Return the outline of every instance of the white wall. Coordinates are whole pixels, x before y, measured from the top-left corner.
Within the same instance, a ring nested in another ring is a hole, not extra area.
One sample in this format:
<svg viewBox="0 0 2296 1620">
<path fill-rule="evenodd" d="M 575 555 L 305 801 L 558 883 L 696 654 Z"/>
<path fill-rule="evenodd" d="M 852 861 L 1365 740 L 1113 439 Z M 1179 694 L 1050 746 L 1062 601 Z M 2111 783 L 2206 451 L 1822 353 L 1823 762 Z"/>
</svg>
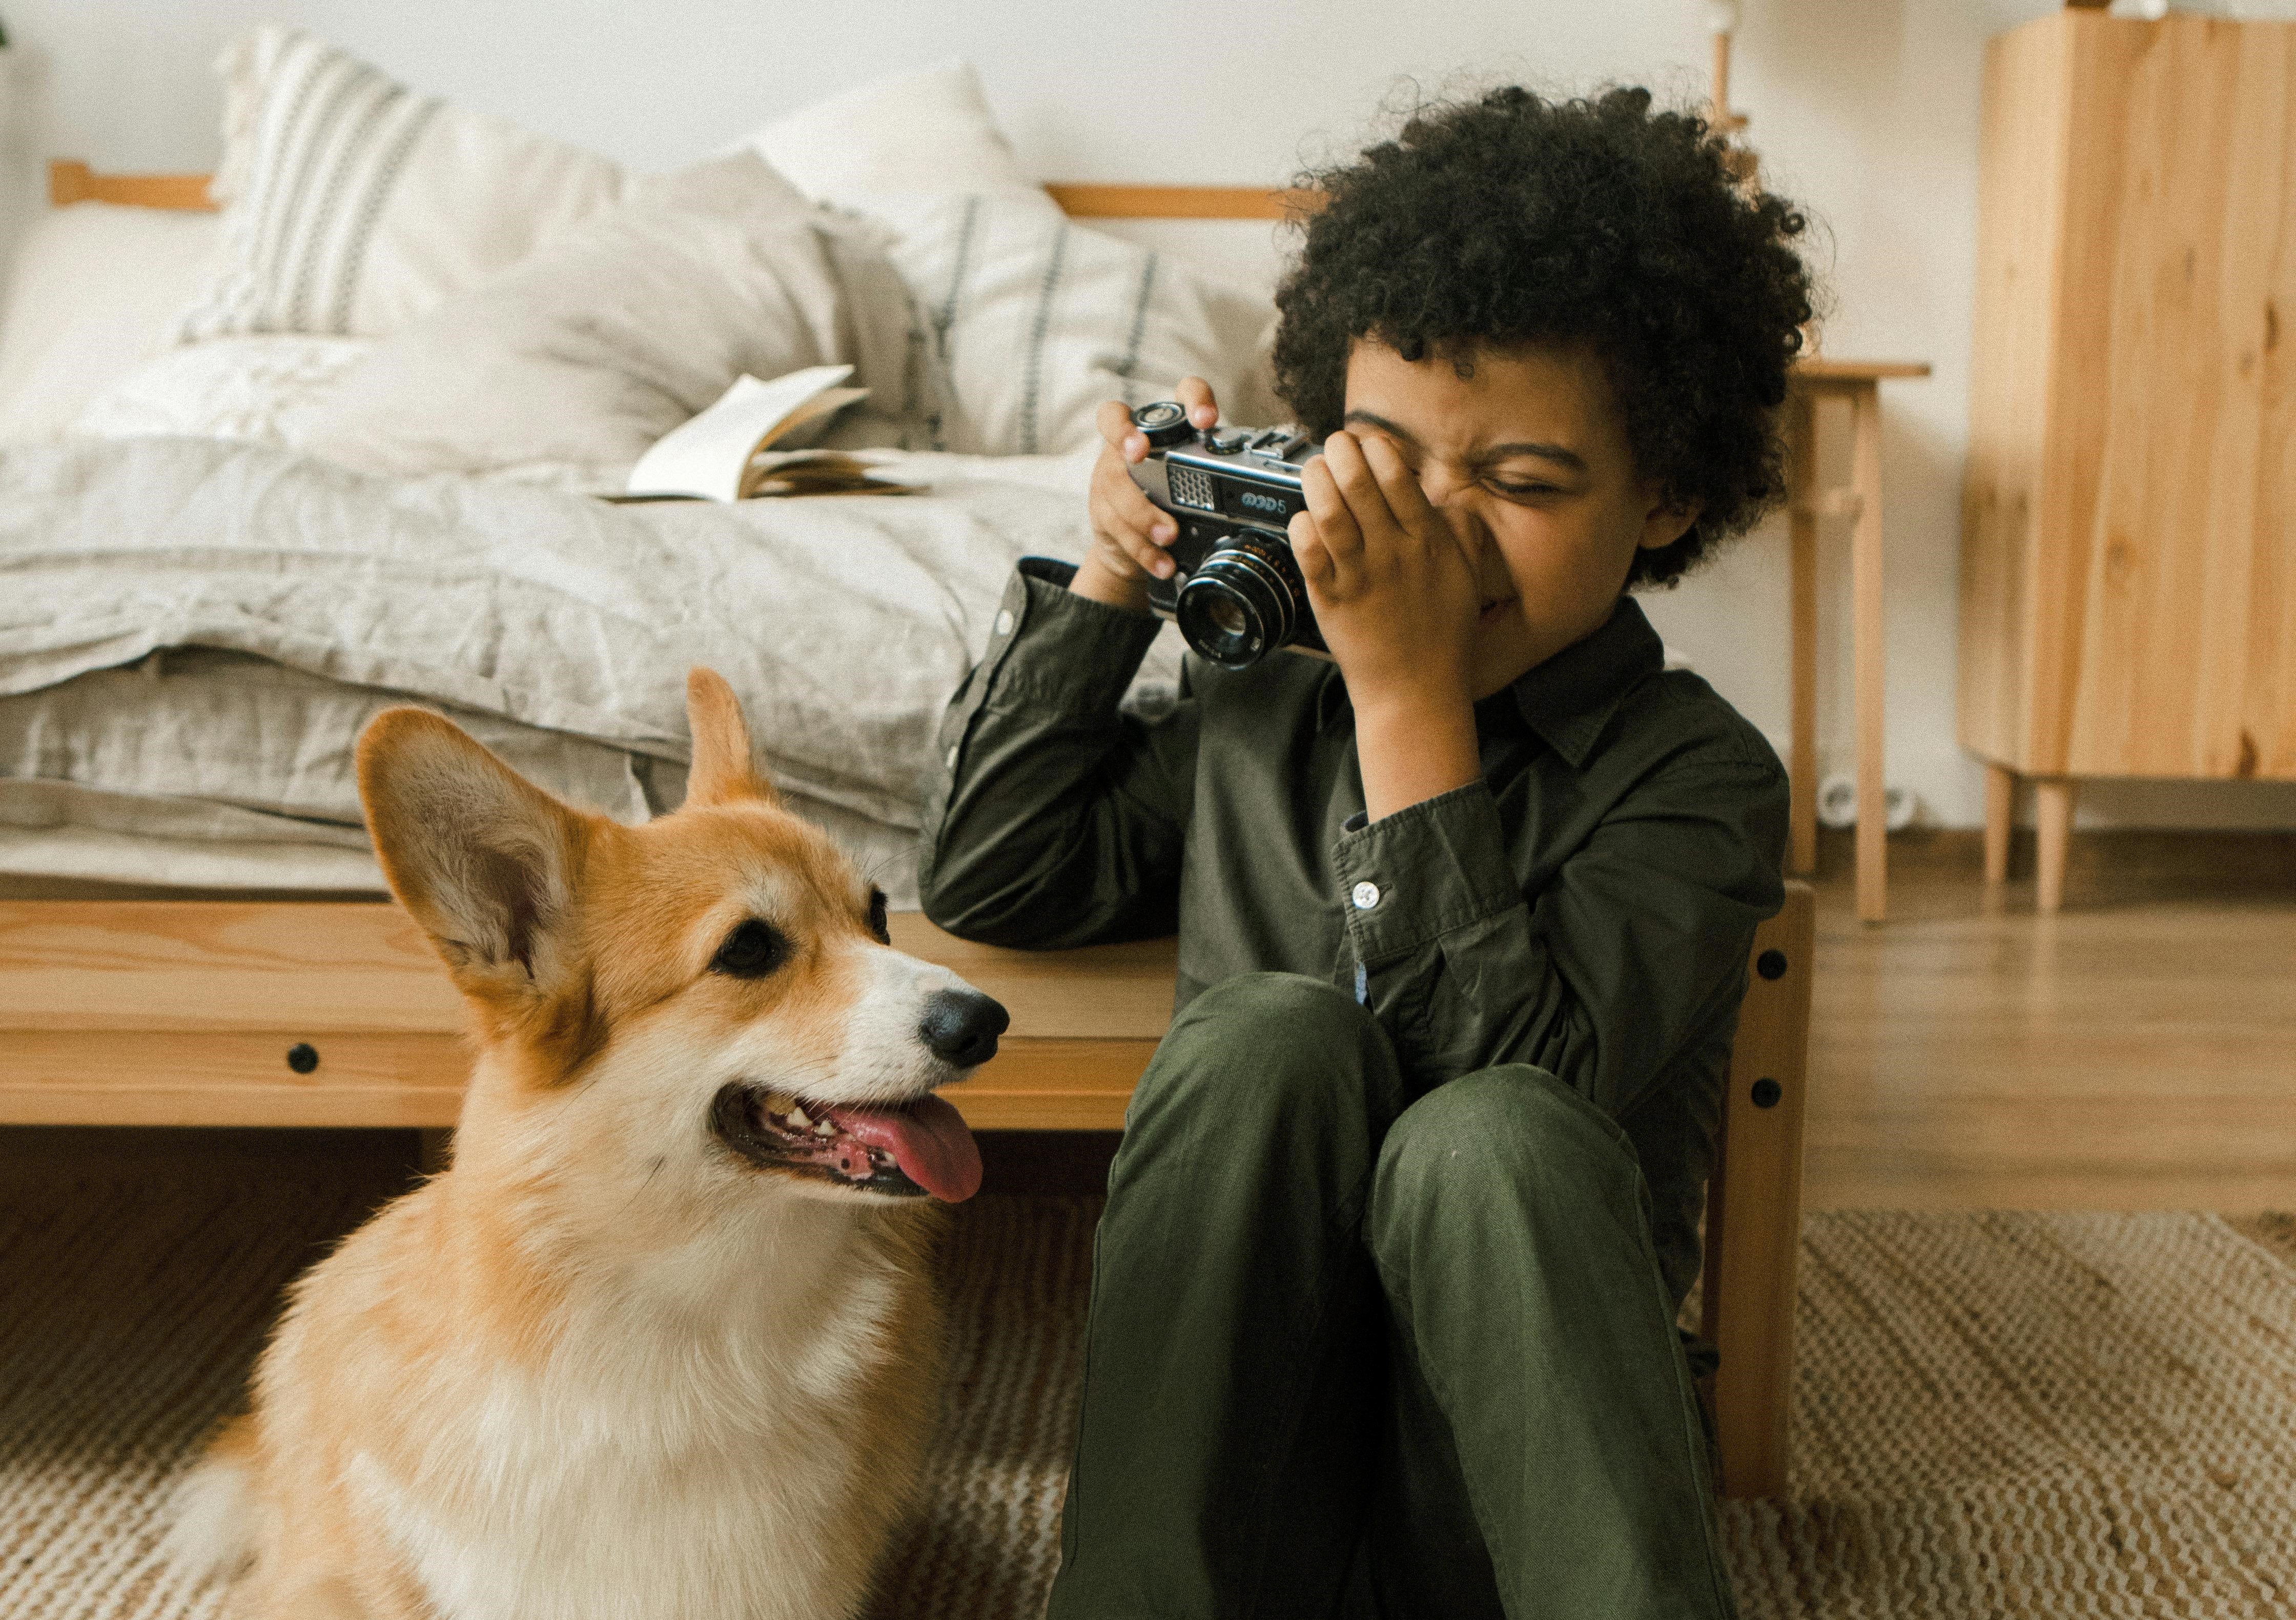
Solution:
<svg viewBox="0 0 2296 1620">
<path fill-rule="evenodd" d="M 724 144 L 772 115 L 885 71 L 962 54 L 974 59 L 1024 160 L 1046 178 L 1250 183 L 1277 180 L 1302 160 L 1349 151 L 1406 77 L 1429 91 L 1519 78 L 1553 89 L 1634 79 L 1684 102 L 1702 95 L 1709 47 L 1702 0 L 1452 0 L 1441 5 L 1273 0 L 1225 9 L 1013 0 L 971 5 L 914 0 L 0 0 L 16 55 L 15 103 L 0 121 L 16 215 L 35 205 L 37 162 L 72 154 L 109 169 L 204 169 L 216 160 L 217 97 L 207 64 L 238 26 L 274 19 L 320 31 L 412 84 L 650 168 L 672 167 Z M 1933 819 L 1969 826 L 1980 817 L 1980 771 L 1954 742 L 1957 488 L 1965 444 L 1980 57 L 1988 34 L 2051 8 L 2053 0 L 1745 0 L 1733 87 L 1771 185 L 1805 201 L 1821 226 L 1812 240 L 1834 300 L 1825 346 L 1841 356 L 1928 358 L 1933 377 L 1890 386 L 1885 396 L 1890 777 L 1915 789 Z M 1787 724 L 1783 522 L 1775 522 L 1651 610 L 1667 637 L 1782 745 Z M 2116 785 L 2083 790 L 2085 821 L 2296 826 L 2296 785 Z M 1821 744 L 1827 768 L 1847 768 L 1852 751 L 1846 625 L 1846 534 L 1827 527 L 1822 581 Z M 1822 432 L 1829 471 L 1843 469 L 1846 437 L 1837 423 Z"/>
</svg>

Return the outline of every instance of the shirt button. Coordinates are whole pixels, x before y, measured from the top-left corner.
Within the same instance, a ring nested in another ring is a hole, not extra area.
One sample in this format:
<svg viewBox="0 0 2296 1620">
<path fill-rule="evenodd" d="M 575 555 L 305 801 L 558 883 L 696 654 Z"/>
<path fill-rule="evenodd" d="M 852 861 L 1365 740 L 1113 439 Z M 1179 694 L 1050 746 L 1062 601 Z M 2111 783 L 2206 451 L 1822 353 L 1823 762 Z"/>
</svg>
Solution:
<svg viewBox="0 0 2296 1620">
<path fill-rule="evenodd" d="M 945 757 L 947 768 L 953 772 L 956 767 L 959 755 L 959 746 L 952 744 Z"/>
<path fill-rule="evenodd" d="M 1376 907 L 1381 898 L 1381 891 L 1375 884 L 1366 881 L 1357 884 L 1350 893 L 1354 906 L 1358 909 L 1367 911 Z"/>
<path fill-rule="evenodd" d="M 1013 616 L 1009 609 L 999 610 L 994 623 L 994 633 L 1000 637 L 1010 634 L 1013 626 Z"/>
</svg>

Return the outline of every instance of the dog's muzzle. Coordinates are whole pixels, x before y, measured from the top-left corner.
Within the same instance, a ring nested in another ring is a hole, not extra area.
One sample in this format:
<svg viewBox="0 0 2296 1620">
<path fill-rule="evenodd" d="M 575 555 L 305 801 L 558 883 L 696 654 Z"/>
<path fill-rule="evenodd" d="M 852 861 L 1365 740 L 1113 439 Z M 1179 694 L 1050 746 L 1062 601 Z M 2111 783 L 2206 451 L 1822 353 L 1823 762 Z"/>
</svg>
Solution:
<svg viewBox="0 0 2296 1620">
<path fill-rule="evenodd" d="M 728 1147 L 755 1165 L 892 1196 L 928 1195 L 952 1203 L 972 1196 L 983 1172 L 977 1145 L 955 1106 L 931 1093 L 898 1107 L 820 1102 L 743 1080 L 722 1086 L 712 1101 L 710 1129 Z M 940 990 L 927 998 L 915 1031 L 917 1038 L 955 1078 L 993 1057 L 1010 1020 L 1006 1008 L 991 998 L 966 988 Z"/>
</svg>

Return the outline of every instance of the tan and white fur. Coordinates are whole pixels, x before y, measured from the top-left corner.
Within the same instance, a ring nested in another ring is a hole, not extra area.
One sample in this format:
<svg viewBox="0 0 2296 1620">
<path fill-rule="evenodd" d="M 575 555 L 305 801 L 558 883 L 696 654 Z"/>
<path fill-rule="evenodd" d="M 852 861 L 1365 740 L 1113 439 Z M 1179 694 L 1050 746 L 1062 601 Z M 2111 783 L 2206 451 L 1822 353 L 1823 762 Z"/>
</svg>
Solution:
<svg viewBox="0 0 2296 1620">
<path fill-rule="evenodd" d="M 883 942 L 882 901 L 819 831 L 778 807 L 725 682 L 698 669 L 688 684 L 695 755 L 685 808 L 632 827 L 567 807 L 524 781 L 443 718 L 409 708 L 378 716 L 359 744 L 360 788 L 383 871 L 468 998 L 477 1053 L 449 1169 L 388 1206 L 299 1280 L 256 1375 L 251 1412 L 228 1427 L 183 1493 L 176 1555 L 235 1579 L 228 1611 L 250 1620 L 844 1617 L 865 1604 L 877 1558 L 910 1504 L 936 1405 L 942 1321 L 928 1266 L 940 1206 L 748 1160 L 709 1127 L 713 1097 L 746 1084 L 832 1104 L 909 1105 L 964 1072 L 916 1039 L 919 1007 L 961 981 Z M 766 918 L 789 948 L 773 973 L 742 978 L 714 968 L 733 928 Z"/>
</svg>

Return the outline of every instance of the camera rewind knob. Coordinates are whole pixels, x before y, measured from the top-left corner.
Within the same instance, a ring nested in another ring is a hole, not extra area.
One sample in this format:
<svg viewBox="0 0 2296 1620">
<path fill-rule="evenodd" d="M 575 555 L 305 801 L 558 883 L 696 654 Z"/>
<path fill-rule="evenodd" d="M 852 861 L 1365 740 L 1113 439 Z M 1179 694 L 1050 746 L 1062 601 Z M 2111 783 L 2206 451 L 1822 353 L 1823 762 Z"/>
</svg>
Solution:
<svg viewBox="0 0 2296 1620">
<path fill-rule="evenodd" d="M 1132 412 L 1133 424 L 1146 438 L 1152 448 L 1163 448 L 1188 439 L 1194 432 L 1188 422 L 1185 407 L 1175 400 L 1148 404 Z"/>
</svg>

